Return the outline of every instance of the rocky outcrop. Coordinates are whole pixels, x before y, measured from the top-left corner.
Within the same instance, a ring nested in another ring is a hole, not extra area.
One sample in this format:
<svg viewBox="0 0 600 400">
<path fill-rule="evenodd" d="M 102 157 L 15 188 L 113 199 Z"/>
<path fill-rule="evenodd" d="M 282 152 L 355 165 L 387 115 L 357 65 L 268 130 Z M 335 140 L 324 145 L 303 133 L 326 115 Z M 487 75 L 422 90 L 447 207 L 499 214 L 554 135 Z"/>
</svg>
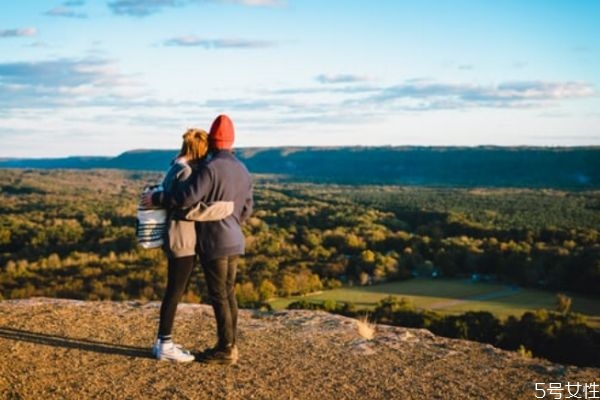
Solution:
<svg viewBox="0 0 600 400">
<path fill-rule="evenodd" d="M 240 310 L 239 332 L 240 363 L 226 367 L 200 363 L 178 364 L 155 361 L 149 352 L 156 332 L 159 303 L 119 302 L 90 302 L 36 298 L 36 299 L 0 301 L 0 399 L 320 399 L 533 399 L 544 394 L 540 390 L 560 383 L 566 392 L 567 383 L 600 384 L 600 369 L 558 365 L 542 360 L 528 358 L 484 344 L 438 337 L 425 330 L 376 325 L 371 340 L 359 335 L 360 321 L 328 313 L 299 310 L 265 313 L 248 310 Z M 177 342 L 192 350 L 199 351 L 215 343 L 215 327 L 211 308 L 205 305 L 181 304 L 178 311 L 174 335 Z M 546 399 L 555 398 L 546 390 Z"/>
</svg>

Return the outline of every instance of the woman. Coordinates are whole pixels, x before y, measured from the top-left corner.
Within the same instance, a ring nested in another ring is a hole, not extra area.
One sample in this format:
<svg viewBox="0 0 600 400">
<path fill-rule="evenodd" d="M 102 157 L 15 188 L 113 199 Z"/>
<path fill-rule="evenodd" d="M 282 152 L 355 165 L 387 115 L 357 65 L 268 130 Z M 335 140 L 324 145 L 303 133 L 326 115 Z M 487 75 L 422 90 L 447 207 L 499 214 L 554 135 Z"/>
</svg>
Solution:
<svg viewBox="0 0 600 400">
<path fill-rule="evenodd" d="M 186 287 L 195 263 L 196 232 L 194 221 L 185 220 L 186 210 L 173 209 L 169 210 L 168 231 L 164 247 L 168 260 L 168 276 L 167 287 L 162 302 L 160 312 L 160 319 L 157 339 L 151 353 L 158 359 L 179 362 L 190 362 L 194 360 L 194 356 L 180 346 L 174 343 L 172 339 L 172 331 L 174 319 L 178 304 Z M 163 189 L 169 192 L 173 191 L 190 177 L 192 173 L 206 157 L 208 150 L 208 135 L 206 131 L 198 129 L 189 129 L 183 136 L 183 141 L 181 149 L 164 178 L 162 185 Z"/>
</svg>

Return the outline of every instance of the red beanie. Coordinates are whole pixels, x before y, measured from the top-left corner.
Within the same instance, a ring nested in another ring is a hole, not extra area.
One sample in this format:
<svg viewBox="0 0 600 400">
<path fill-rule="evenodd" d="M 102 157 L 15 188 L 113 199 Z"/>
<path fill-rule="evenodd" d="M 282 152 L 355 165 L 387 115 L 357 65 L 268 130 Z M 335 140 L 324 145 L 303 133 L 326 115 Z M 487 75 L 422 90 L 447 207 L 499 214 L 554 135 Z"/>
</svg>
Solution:
<svg viewBox="0 0 600 400">
<path fill-rule="evenodd" d="M 219 115 L 213 122 L 210 129 L 209 138 L 209 142 L 214 149 L 221 149 L 228 150 L 232 149 L 235 135 L 233 123 L 230 118 L 226 115 Z"/>
</svg>

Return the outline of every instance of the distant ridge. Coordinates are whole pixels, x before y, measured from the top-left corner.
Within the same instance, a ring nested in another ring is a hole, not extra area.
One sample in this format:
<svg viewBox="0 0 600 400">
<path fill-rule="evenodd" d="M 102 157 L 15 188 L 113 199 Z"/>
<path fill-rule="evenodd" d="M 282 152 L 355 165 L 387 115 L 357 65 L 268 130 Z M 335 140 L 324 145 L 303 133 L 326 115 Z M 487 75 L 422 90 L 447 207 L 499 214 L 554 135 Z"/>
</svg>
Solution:
<svg viewBox="0 0 600 400">
<path fill-rule="evenodd" d="M 491 146 L 469 147 L 406 147 L 296 147 L 240 148 L 235 151 L 252 173 L 278 175 L 280 179 L 345 184 L 383 184 L 474 187 L 516 187 L 580 189 L 600 189 L 600 147 L 499 147 Z M 0 168 L 73 168 L 77 169 L 104 168 L 131 170 L 164 171 L 178 150 L 162 150 L 138 149 L 123 153 L 116 157 L 73 157 L 50 159 L 0 159 Z"/>
<path fill-rule="evenodd" d="M 0 158 L 0 168 L 39 168 L 43 169 L 64 168 L 82 169 L 93 168 L 100 168 L 110 158 L 98 156 L 93 157 L 89 156 L 70 156 L 72 157 L 60 158 Z"/>
<path fill-rule="evenodd" d="M 147 170 L 151 171 L 156 170 L 162 171 L 167 169 L 169 164 L 177 153 L 177 150 L 147 150 L 139 149 L 123 153 L 116 157 L 107 160 L 103 168 L 110 168 L 130 170 Z"/>
</svg>

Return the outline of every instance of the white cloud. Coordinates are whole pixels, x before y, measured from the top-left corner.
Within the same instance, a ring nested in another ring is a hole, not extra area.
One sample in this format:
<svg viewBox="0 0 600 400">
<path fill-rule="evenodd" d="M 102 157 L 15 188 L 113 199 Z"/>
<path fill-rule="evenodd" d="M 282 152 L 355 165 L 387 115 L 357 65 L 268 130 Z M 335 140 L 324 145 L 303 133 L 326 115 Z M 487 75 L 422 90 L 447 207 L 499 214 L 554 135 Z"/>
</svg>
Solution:
<svg viewBox="0 0 600 400">
<path fill-rule="evenodd" d="M 41 41 L 37 41 L 30 44 L 29 47 L 36 48 L 46 48 L 50 47 L 48 43 Z"/>
<path fill-rule="evenodd" d="M 67 59 L 58 59 L 33 62 L 0 63 L 0 105 L 5 108 L 52 107 L 67 104 L 118 103 L 120 99 L 143 95 L 143 90 L 133 77 L 119 72 L 117 66 L 107 60 L 99 59 L 85 59 L 81 60 Z"/>
<path fill-rule="evenodd" d="M 278 7 L 284 6 L 288 3 L 283 0 L 223 0 L 220 2 L 228 2 L 247 6 L 256 7 Z"/>
<path fill-rule="evenodd" d="M 166 9 L 186 6 L 191 4 L 212 3 L 228 3 L 251 7 L 280 7 L 286 5 L 286 1 L 282 0 L 117 0 L 106 3 L 113 14 L 137 17 L 144 17 L 161 12 Z"/>
<path fill-rule="evenodd" d="M 51 9 L 44 13 L 44 15 L 54 17 L 77 18 L 82 19 L 87 18 L 87 14 L 76 12 L 70 8 L 63 6 L 57 7 Z"/>
<path fill-rule="evenodd" d="M 367 100 L 380 104 L 398 105 L 402 108 L 408 104 L 416 104 L 416 106 L 410 106 L 406 108 L 420 110 L 483 107 L 504 108 L 523 108 L 542 107 L 553 101 L 592 97 L 597 95 L 597 91 L 591 83 L 581 82 L 562 82 L 522 81 L 504 82 L 495 86 L 491 85 L 487 86 L 467 83 L 447 83 L 431 81 L 408 81 L 401 84 L 385 88 L 379 93 Z"/>
<path fill-rule="evenodd" d="M 125 15 L 137 17 L 144 17 L 161 11 L 165 8 L 172 7 L 178 7 L 188 3 L 191 1 L 179 0 L 119 0 L 106 3 L 112 12 L 118 15 Z"/>
<path fill-rule="evenodd" d="M 166 46 L 193 47 L 203 47 L 207 49 L 242 49 L 261 48 L 272 47 L 276 44 L 274 42 L 254 40 L 238 39 L 205 39 L 190 35 L 172 38 L 165 40 L 163 44 Z"/>
<path fill-rule="evenodd" d="M 10 29 L 0 30 L 0 38 L 19 37 L 32 37 L 37 35 L 37 29 L 33 27 L 27 27 L 29 28 Z"/>
<path fill-rule="evenodd" d="M 363 82 L 371 80 L 368 77 L 364 76 L 349 74 L 320 74 L 315 79 L 321 83 L 325 84 L 340 83 L 346 83 Z"/>
<path fill-rule="evenodd" d="M 596 91 L 590 84 L 582 82 L 554 82 L 532 81 L 518 81 L 514 82 L 506 82 L 499 85 L 496 89 L 494 95 L 499 98 L 509 98 L 517 100 L 536 99 L 544 100 L 545 99 L 557 99 L 580 98 L 591 97 L 596 95 Z"/>
</svg>

